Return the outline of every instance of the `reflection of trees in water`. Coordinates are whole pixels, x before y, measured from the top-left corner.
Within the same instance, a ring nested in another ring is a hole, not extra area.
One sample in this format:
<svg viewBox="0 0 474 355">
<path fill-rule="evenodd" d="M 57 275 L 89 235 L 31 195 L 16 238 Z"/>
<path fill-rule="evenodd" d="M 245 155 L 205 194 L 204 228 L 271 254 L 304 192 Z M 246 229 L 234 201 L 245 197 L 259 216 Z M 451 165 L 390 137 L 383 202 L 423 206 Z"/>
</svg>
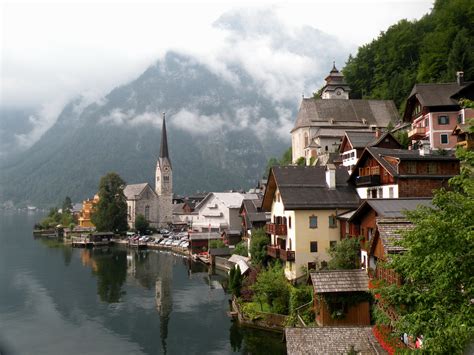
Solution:
<svg viewBox="0 0 474 355">
<path fill-rule="evenodd" d="M 252 328 L 240 327 L 237 322 L 233 321 L 229 330 L 230 343 L 231 347 L 234 352 L 239 352 L 243 354 L 266 354 L 286 354 L 286 347 L 282 338 L 282 334 L 269 332 Z"/>
<path fill-rule="evenodd" d="M 97 275 L 97 292 L 102 302 L 115 303 L 120 302 L 121 297 L 126 293 L 122 291 L 122 287 L 126 279 L 127 271 L 127 266 L 126 251 L 117 249 L 107 250 L 94 249 L 89 251 L 90 252 L 92 269 L 94 274 Z"/>
</svg>

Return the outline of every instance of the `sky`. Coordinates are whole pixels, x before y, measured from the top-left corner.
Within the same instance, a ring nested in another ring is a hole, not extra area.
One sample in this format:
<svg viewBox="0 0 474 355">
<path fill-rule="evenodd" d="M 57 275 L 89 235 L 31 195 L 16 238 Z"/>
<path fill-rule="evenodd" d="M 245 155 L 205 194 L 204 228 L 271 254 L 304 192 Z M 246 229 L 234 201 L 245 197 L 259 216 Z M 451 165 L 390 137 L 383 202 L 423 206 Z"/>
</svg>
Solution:
<svg viewBox="0 0 474 355">
<path fill-rule="evenodd" d="M 244 11 L 248 14 L 257 13 L 252 21 L 264 25 L 267 20 L 265 13 L 270 14 L 279 20 L 287 33 L 297 35 L 303 26 L 310 26 L 338 39 L 341 45 L 341 51 L 354 52 L 358 46 L 368 43 L 391 25 L 404 18 L 418 19 L 428 12 L 432 6 L 432 0 L 379 0 L 357 1 L 344 0 L 278 1 L 255 0 L 231 1 L 224 0 L 203 2 L 176 1 L 170 2 L 145 0 L 134 2 L 127 0 L 118 2 L 105 0 L 77 1 L 1 0 L 0 93 L 0 107 L 35 107 L 39 114 L 35 119 L 41 127 L 36 135 L 41 135 L 53 122 L 67 101 L 81 93 L 93 102 L 116 86 L 132 80 L 171 49 L 191 54 L 218 68 L 224 54 L 241 56 L 256 77 L 266 74 L 264 85 L 280 86 L 280 78 L 286 79 L 297 66 L 304 66 L 308 59 L 294 58 L 291 53 L 283 52 L 278 56 L 273 56 L 274 47 L 265 47 L 267 43 L 261 38 L 240 38 L 239 45 L 229 52 L 229 33 L 212 25 L 222 14 L 234 11 Z M 273 66 L 273 73 L 261 73 L 266 69 L 267 63 Z M 273 81 L 268 78 L 277 72 L 290 74 L 280 75 Z M 238 52 L 237 48 L 242 48 L 246 53 Z"/>
</svg>

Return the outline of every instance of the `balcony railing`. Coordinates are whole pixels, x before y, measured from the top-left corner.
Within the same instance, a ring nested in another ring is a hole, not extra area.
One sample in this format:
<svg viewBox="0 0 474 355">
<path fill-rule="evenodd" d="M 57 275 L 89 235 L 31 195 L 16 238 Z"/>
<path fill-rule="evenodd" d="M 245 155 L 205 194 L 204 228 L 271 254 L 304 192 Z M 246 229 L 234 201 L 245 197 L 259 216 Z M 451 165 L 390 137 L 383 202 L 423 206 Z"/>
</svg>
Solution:
<svg viewBox="0 0 474 355">
<path fill-rule="evenodd" d="M 287 226 L 283 224 L 268 223 L 267 225 L 266 223 L 266 230 L 268 234 L 279 235 L 287 235 Z"/>
<path fill-rule="evenodd" d="M 427 131 L 427 127 L 414 127 L 413 129 L 408 132 L 408 137 L 413 139 L 417 138 L 421 138 L 425 136 Z"/>
<path fill-rule="evenodd" d="M 367 175 L 365 176 L 358 176 L 356 179 L 356 186 L 371 186 L 380 185 L 380 175 Z"/>
<path fill-rule="evenodd" d="M 267 245 L 267 255 L 268 255 L 273 258 L 279 258 L 280 256 L 280 250 L 279 246 L 273 245 Z"/>
<path fill-rule="evenodd" d="M 285 250 L 280 250 L 280 259 L 284 261 L 294 261 L 295 259 L 295 251 Z"/>
</svg>

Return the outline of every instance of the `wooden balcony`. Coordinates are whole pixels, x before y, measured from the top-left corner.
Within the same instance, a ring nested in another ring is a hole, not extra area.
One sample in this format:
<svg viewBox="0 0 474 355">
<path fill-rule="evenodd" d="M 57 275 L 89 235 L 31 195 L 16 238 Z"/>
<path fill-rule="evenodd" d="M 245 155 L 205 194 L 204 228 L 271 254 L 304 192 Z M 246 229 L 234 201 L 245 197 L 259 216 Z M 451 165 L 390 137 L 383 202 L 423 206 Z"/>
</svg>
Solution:
<svg viewBox="0 0 474 355">
<path fill-rule="evenodd" d="M 474 148 L 474 140 L 465 140 L 463 141 L 459 141 L 455 144 L 467 150 L 470 150 Z"/>
<path fill-rule="evenodd" d="M 427 127 L 414 127 L 413 129 L 408 132 L 408 137 L 412 139 L 419 139 L 425 137 L 427 132 Z"/>
<path fill-rule="evenodd" d="M 295 259 L 295 251 L 285 250 L 280 250 L 280 259 L 284 261 L 294 261 Z"/>
<path fill-rule="evenodd" d="M 279 258 L 280 256 L 280 247 L 276 245 L 267 245 L 267 255 L 268 255 L 273 258 Z"/>
<path fill-rule="evenodd" d="M 283 224 L 268 223 L 267 225 L 266 223 L 266 231 L 268 234 L 279 235 L 287 235 L 287 226 Z"/>
<path fill-rule="evenodd" d="M 380 185 L 381 179 L 379 173 L 378 175 L 374 175 L 358 176 L 356 179 L 356 186 L 375 186 Z"/>
</svg>

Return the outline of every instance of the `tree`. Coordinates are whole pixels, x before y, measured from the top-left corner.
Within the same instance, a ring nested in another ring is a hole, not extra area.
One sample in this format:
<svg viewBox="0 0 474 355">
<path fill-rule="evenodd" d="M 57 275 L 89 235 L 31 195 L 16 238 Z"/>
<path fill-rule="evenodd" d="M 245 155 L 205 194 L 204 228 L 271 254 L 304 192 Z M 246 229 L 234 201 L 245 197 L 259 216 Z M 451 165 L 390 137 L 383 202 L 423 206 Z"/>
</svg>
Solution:
<svg viewBox="0 0 474 355">
<path fill-rule="evenodd" d="M 359 259 L 360 243 L 358 238 L 344 238 L 333 247 L 328 249 L 328 252 L 331 257 L 328 263 L 328 269 L 355 269 L 359 267 Z"/>
<path fill-rule="evenodd" d="M 141 214 L 137 214 L 135 221 L 135 229 L 142 235 L 146 234 L 149 227 L 149 222 L 146 220 L 145 216 Z"/>
<path fill-rule="evenodd" d="M 231 268 L 231 269 L 229 273 L 229 289 L 232 293 L 234 296 L 239 297 L 242 286 L 242 280 L 243 276 L 241 273 L 240 267 L 238 264 L 235 268 Z"/>
<path fill-rule="evenodd" d="M 123 191 L 125 187 L 125 183 L 118 174 L 111 172 L 101 178 L 99 186 L 99 201 L 95 207 L 91 217 L 92 222 L 96 227 L 98 231 L 123 231 L 127 230 L 127 207 L 126 198 Z"/>
<path fill-rule="evenodd" d="M 270 243 L 270 239 L 262 228 L 252 230 L 250 245 L 250 252 L 253 263 L 257 265 L 263 263 L 267 256 L 266 251 L 266 246 Z"/>
<path fill-rule="evenodd" d="M 214 239 L 216 240 L 211 240 L 209 243 L 209 248 L 211 249 L 218 248 L 222 248 L 226 246 L 222 240 L 220 239 Z"/>
<path fill-rule="evenodd" d="M 270 265 L 267 269 L 260 272 L 255 283 L 252 288 L 255 293 L 255 298 L 260 301 L 265 300 L 268 304 L 273 312 L 281 314 L 288 314 L 289 298 L 289 285 L 284 274 L 282 266 L 278 263 L 274 265 Z"/>
<path fill-rule="evenodd" d="M 282 155 L 280 159 L 274 158 L 276 157 L 271 157 L 268 161 L 264 174 L 264 178 L 267 178 L 270 168 L 274 166 L 284 166 L 288 165 L 292 163 L 292 147 L 290 146 Z"/>
<path fill-rule="evenodd" d="M 62 205 L 62 211 L 63 213 L 68 212 L 70 213 L 71 212 L 73 207 L 72 204 L 71 198 L 68 196 L 67 195 Z"/>
<path fill-rule="evenodd" d="M 233 255 L 234 254 L 245 256 L 247 257 L 248 256 L 248 252 L 247 243 L 244 241 L 240 241 L 235 247 L 233 251 Z"/>
<path fill-rule="evenodd" d="M 306 164 L 306 159 L 304 157 L 300 157 L 296 160 L 295 164 L 296 162 L 296 165 L 301 166 L 305 166 Z"/>
<path fill-rule="evenodd" d="M 460 175 L 450 179 L 450 191 L 442 189 L 436 192 L 433 201 L 434 208 L 423 207 L 407 213 L 408 218 L 415 225 L 413 229 L 402 234 L 403 239 L 398 243 L 408 251 L 400 255 L 393 255 L 385 267 L 395 270 L 405 280 L 401 286 L 391 285 L 382 285 L 378 291 L 386 303 L 396 308 L 400 317 L 394 325 L 397 332 L 424 336 L 423 349 L 428 353 L 442 353 L 459 354 L 464 352 L 467 343 L 471 341 L 474 333 L 474 308 L 471 303 L 474 298 L 474 216 L 474 152 L 460 150 L 456 153 L 463 163 Z"/>
</svg>

